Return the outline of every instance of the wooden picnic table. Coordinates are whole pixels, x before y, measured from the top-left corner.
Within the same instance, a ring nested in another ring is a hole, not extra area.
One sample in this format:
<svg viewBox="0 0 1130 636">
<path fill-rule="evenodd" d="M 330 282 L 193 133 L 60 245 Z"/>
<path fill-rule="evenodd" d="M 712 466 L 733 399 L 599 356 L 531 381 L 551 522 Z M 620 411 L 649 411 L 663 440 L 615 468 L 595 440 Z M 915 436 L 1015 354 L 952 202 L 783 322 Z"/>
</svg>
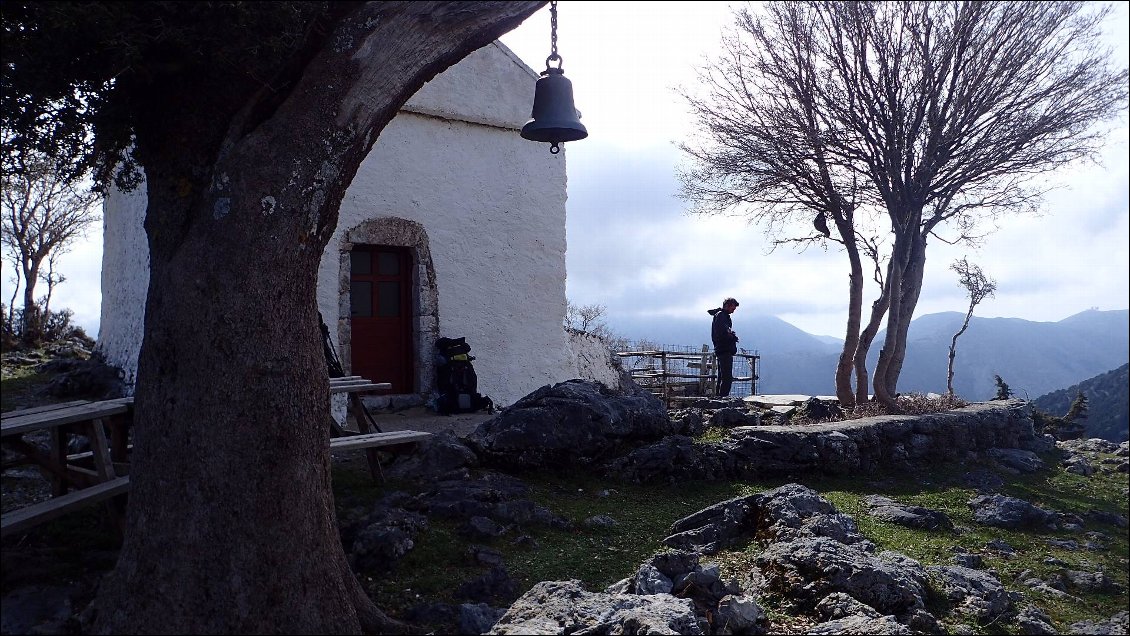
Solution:
<svg viewBox="0 0 1130 636">
<path fill-rule="evenodd" d="M 76 401 L 9 412 L 0 417 L 0 441 L 20 453 L 22 462 L 35 464 L 51 478 L 53 494 L 59 496 L 72 489 L 79 489 L 110 480 L 128 471 L 128 438 L 132 417 L 133 397 L 94 402 Z M 83 436 L 89 441 L 90 451 L 70 454 L 70 441 L 73 436 Z M 26 435 L 47 430 L 50 439 L 48 451 L 27 440 Z"/>
<path fill-rule="evenodd" d="M 19 453 L 20 457 L 10 464 L 27 463 L 36 465 L 51 481 L 53 498 L 3 515 L 0 533 L 4 536 L 20 531 L 79 507 L 110 499 L 128 490 L 128 438 L 132 417 L 132 397 L 94 402 L 75 401 L 9 412 L 0 416 L 0 442 Z M 90 451 L 71 453 L 69 441 L 73 436 L 83 436 L 89 441 Z M 49 442 L 47 451 L 25 437 L 43 431 L 48 432 Z M 120 521 L 115 503 L 108 502 L 116 521 Z"/>
<path fill-rule="evenodd" d="M 348 398 L 348 413 L 353 416 L 358 428 L 358 434 L 348 431 L 331 417 L 331 436 L 336 439 L 382 432 L 360 398 L 361 394 L 392 389 L 390 383 L 373 382 L 360 376 L 343 376 L 329 379 L 330 395 L 346 393 Z M 379 480 L 381 476 L 380 459 L 373 444 L 365 449 L 367 463 L 374 479 Z"/>
<path fill-rule="evenodd" d="M 22 531 L 76 509 L 106 500 L 117 522 L 122 508 L 111 500 L 129 490 L 129 431 L 132 424 L 133 397 L 94 402 L 80 400 L 4 413 L 0 418 L 0 442 L 19 453 L 19 458 L 4 464 L 3 468 L 21 464 L 34 464 L 51 480 L 53 498 L 2 515 L 2 536 Z M 400 448 L 430 437 L 430 433 L 415 431 L 381 432 L 358 396 L 364 393 L 391 389 L 390 383 L 373 382 L 358 376 L 329 379 L 331 394 L 347 393 L 350 399 L 349 409 L 357 423 L 360 433 L 343 430 L 335 424 L 330 446 L 335 450 L 365 449 L 372 476 L 380 480 L 380 467 L 376 449 L 380 447 Z M 74 435 L 89 439 L 90 451 L 69 453 L 69 442 Z M 44 431 L 49 433 L 48 451 L 25 437 Z"/>
</svg>

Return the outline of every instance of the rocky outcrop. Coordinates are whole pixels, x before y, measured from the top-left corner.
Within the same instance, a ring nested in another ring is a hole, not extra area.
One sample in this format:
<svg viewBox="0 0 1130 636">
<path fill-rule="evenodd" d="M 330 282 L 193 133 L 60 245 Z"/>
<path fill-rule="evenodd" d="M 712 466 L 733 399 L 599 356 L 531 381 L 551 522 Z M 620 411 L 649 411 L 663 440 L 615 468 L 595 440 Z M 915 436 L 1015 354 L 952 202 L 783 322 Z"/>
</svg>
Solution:
<svg viewBox="0 0 1130 636">
<path fill-rule="evenodd" d="M 972 405 L 942 413 L 910 416 L 893 415 L 803 426 L 769 426 L 736 428 L 718 445 L 723 465 L 746 476 L 776 475 L 810 471 L 819 473 L 848 474 L 868 473 L 883 467 L 906 467 L 912 462 L 947 460 L 963 457 L 967 452 L 979 452 L 994 448 L 1014 448 L 1038 452 L 1049 450 L 1053 441 L 1035 434 L 1032 420 L 1024 402 L 1013 400 Z"/>
<path fill-rule="evenodd" d="M 467 439 L 467 443 L 483 461 L 513 468 L 545 468 L 555 466 L 588 464 L 613 455 L 621 447 L 657 440 L 676 431 L 662 402 L 633 383 L 619 393 L 602 384 L 583 380 L 571 380 L 534 391 L 477 428 Z"/>
<path fill-rule="evenodd" d="M 930 530 L 953 530 L 953 523 L 945 513 L 917 506 L 902 504 L 888 498 L 877 495 L 870 495 L 863 498 L 862 502 L 868 510 L 868 514 L 882 520 L 908 527 Z"/>
<path fill-rule="evenodd" d="M 972 509 L 974 518 L 979 523 L 995 527 L 1010 528 L 1038 528 L 1056 530 L 1056 514 L 1019 499 L 997 494 L 993 495 L 979 495 L 969 500 L 968 505 Z"/>
<path fill-rule="evenodd" d="M 820 622 L 807 633 L 941 633 L 937 620 L 925 610 L 925 600 L 931 593 L 929 571 L 916 561 L 896 552 L 882 552 L 856 531 L 855 522 L 814 491 L 798 484 L 790 485 L 716 504 L 676 522 L 665 544 L 676 548 L 653 556 L 632 575 L 595 594 L 583 591 L 575 581 L 540 582 L 508 610 L 491 633 L 600 633 L 763 634 L 771 627 L 759 599 L 771 596 L 776 604 Z M 994 592 L 1002 589 L 998 581 L 983 572 L 964 573 L 964 568 L 940 568 L 938 578 L 953 578 L 951 598 L 985 610 L 978 616 L 1003 611 Z M 763 547 L 745 581 L 722 581 L 717 565 L 700 563 L 700 555 L 753 540 Z M 962 570 L 964 578 L 949 575 L 950 570 Z"/>
<path fill-rule="evenodd" d="M 578 580 L 541 582 L 537 584 L 512 604 L 487 634 L 651 634 L 694 635 L 705 633 L 695 614 L 693 602 L 666 594 L 648 595 L 596 593 L 585 591 Z"/>
</svg>

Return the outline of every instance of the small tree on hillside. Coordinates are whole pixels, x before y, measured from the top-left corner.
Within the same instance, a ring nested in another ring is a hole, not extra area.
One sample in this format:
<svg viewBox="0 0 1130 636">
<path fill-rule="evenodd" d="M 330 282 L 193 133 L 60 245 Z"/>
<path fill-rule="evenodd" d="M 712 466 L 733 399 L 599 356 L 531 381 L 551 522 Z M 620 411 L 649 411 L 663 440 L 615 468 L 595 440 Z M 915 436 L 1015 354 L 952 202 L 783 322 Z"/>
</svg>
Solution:
<svg viewBox="0 0 1130 636">
<path fill-rule="evenodd" d="M 49 310 L 50 296 L 56 285 L 65 279 L 55 271 L 56 260 L 76 238 L 83 236 L 100 218 L 97 205 L 101 196 L 65 178 L 46 159 L 24 160 L 18 170 L 4 172 L 2 180 L 2 242 L 4 258 L 15 267 L 17 288 L 22 284 L 23 305 L 20 329 L 21 339 L 27 344 L 33 344 L 41 338 L 43 320 Z M 36 287 L 41 280 L 47 284 L 48 294 L 42 303 L 37 302 L 35 295 Z M 45 260 L 49 266 L 47 270 L 42 270 Z"/>
<path fill-rule="evenodd" d="M 606 307 L 598 304 L 578 305 L 567 299 L 566 312 L 564 320 L 564 325 L 566 328 L 584 332 L 590 332 L 590 327 L 595 328 L 604 324 L 600 319 L 606 314 Z"/>
<path fill-rule="evenodd" d="M 994 379 L 996 387 L 996 392 L 994 400 L 1005 400 L 1010 399 L 1014 394 L 1006 382 L 1002 379 L 1000 375 L 994 375 Z"/>
<path fill-rule="evenodd" d="M 1083 438 L 1086 434 L 1086 424 L 1082 421 L 1087 418 L 1088 405 L 1086 396 L 1080 389 L 1064 416 L 1056 416 L 1034 409 L 1032 413 L 1035 426 L 1037 430 L 1051 435 L 1058 440 L 1069 440 Z"/>
<path fill-rule="evenodd" d="M 1084 437 L 1086 432 L 1085 420 L 1087 419 L 1088 405 L 1086 396 L 1080 389 L 1064 417 L 1057 422 L 1058 428 L 1053 434 L 1059 440 L 1078 439 Z"/>
<path fill-rule="evenodd" d="M 975 307 L 983 300 L 994 295 L 996 284 L 994 280 L 985 276 L 979 266 L 970 263 L 964 257 L 951 264 L 950 268 L 959 274 L 959 282 L 967 291 L 969 299 L 969 304 L 962 327 L 952 337 L 948 355 L 947 382 L 947 391 L 950 396 L 954 395 L 953 382 L 954 373 L 953 369 L 956 352 L 956 344 L 958 337 L 966 331 Z"/>
<path fill-rule="evenodd" d="M 1082 390 L 1079 390 L 1068 411 L 1065 415 L 1066 419 L 1073 421 L 1086 419 L 1088 415 L 1088 402 L 1086 397 Z"/>
</svg>

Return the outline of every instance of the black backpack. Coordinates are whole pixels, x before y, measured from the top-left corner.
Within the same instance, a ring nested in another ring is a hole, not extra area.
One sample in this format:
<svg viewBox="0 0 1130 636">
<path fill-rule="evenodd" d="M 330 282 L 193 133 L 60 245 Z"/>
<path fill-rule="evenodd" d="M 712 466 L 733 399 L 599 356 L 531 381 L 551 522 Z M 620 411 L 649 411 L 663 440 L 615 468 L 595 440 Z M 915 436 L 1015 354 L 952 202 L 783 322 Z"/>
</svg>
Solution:
<svg viewBox="0 0 1130 636">
<path fill-rule="evenodd" d="M 435 345 L 443 362 L 437 366 L 437 387 L 440 393 L 436 403 L 436 411 L 443 414 L 483 411 L 493 412 L 493 401 L 477 392 L 477 375 L 472 364 L 474 357 L 469 355 L 470 347 L 463 337 L 458 338 L 439 338 Z"/>
</svg>

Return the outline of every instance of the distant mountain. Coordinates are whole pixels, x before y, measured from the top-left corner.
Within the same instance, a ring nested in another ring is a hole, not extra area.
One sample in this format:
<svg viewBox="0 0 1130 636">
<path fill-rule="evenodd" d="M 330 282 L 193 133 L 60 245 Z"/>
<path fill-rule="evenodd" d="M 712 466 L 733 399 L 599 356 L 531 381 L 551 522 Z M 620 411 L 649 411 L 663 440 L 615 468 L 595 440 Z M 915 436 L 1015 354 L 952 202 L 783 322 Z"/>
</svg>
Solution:
<svg viewBox="0 0 1130 636">
<path fill-rule="evenodd" d="M 1050 415 L 1061 416 L 1066 414 L 1076 396 L 1081 391 L 1087 399 L 1088 407 L 1088 415 L 1085 421 L 1087 436 L 1101 438 L 1116 442 L 1127 441 L 1130 437 L 1130 364 L 1125 364 L 1118 368 L 1096 376 L 1065 389 L 1061 389 L 1041 396 L 1031 402 L 1034 407 Z"/>
<path fill-rule="evenodd" d="M 968 329 L 958 340 L 956 349 L 954 387 L 956 393 L 968 400 L 985 400 L 996 394 L 994 375 L 999 375 L 1018 397 L 1029 399 L 1076 383 L 1124 364 L 1130 361 L 1130 310 L 1107 311 L 1089 310 L 1057 322 L 1036 322 L 1015 318 L 972 318 Z M 946 388 L 946 372 L 948 352 L 952 337 L 961 327 L 965 315 L 956 311 L 921 316 L 912 322 L 908 333 L 907 355 L 897 388 L 904 392 L 944 392 Z M 880 332 L 869 356 L 869 369 L 874 367 L 885 332 Z"/>
<path fill-rule="evenodd" d="M 994 375 L 1000 375 L 1018 397 L 1030 399 L 1078 382 L 1130 362 L 1130 310 L 1099 311 L 1089 310 L 1057 322 L 1037 322 L 1014 318 L 972 318 L 968 329 L 957 341 L 954 382 L 955 392 L 966 400 L 981 401 L 995 396 Z M 826 395 L 834 394 L 834 375 L 842 341 L 825 336 L 813 336 L 773 316 L 740 313 L 734 315 L 735 330 L 742 337 L 739 346 L 759 353 L 761 367 L 759 393 Z M 908 334 L 907 353 L 898 386 L 901 392 L 945 392 L 948 349 L 953 335 L 960 327 L 965 314 L 956 311 L 923 315 L 912 321 Z M 610 325 L 614 331 L 634 340 L 647 339 L 655 344 L 700 346 L 709 343 L 709 316 L 703 311 L 703 320 L 641 320 Z M 872 371 L 886 332 L 880 332 L 871 348 L 868 369 Z"/>
</svg>

